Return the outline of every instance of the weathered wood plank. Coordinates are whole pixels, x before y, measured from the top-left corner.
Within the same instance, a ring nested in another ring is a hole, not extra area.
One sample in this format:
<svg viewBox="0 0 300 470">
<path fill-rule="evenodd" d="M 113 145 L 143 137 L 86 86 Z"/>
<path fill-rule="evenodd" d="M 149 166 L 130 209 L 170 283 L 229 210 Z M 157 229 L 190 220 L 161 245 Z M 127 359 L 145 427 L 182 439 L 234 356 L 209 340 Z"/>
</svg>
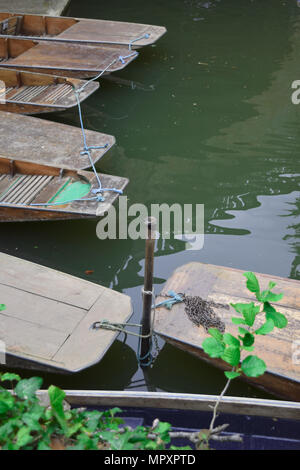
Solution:
<svg viewBox="0 0 300 470">
<path fill-rule="evenodd" d="M 283 330 L 276 329 L 269 335 L 256 337 L 256 352 L 258 356 L 265 360 L 268 368 L 268 376 L 252 380 L 257 384 L 262 384 L 266 388 L 285 396 L 291 393 L 300 399 L 300 365 L 292 360 L 294 342 L 299 340 L 300 324 L 300 282 L 261 274 L 256 274 L 263 288 L 266 288 L 270 280 L 276 281 L 277 285 L 274 291 L 279 292 L 284 291 L 284 297 L 277 305 L 278 310 L 285 314 L 288 319 L 288 327 Z M 183 292 L 188 295 L 198 295 L 205 299 L 229 305 L 229 303 L 255 301 L 255 297 L 250 295 L 245 286 L 245 278 L 242 271 L 199 263 L 191 263 L 177 269 L 167 282 L 163 292 L 171 290 L 178 292 Z M 176 304 L 171 310 L 160 308 L 156 310 L 155 331 L 162 336 L 169 342 L 220 367 L 224 367 L 224 363 L 219 360 L 213 360 L 204 354 L 201 346 L 203 341 L 208 335 L 202 326 L 198 327 L 191 322 L 185 312 L 184 304 Z M 229 310 L 222 308 L 216 308 L 215 312 L 225 323 L 227 331 L 235 334 L 237 327 L 232 324 L 231 317 L 237 314 L 231 306 Z M 158 302 L 164 298 L 157 298 Z"/>
<path fill-rule="evenodd" d="M 1 140 L 0 157 L 32 162 L 74 170 L 79 170 L 90 167 L 90 162 L 87 156 L 80 154 L 83 148 L 83 143 L 81 129 L 69 125 L 61 124 L 32 117 L 9 113 L 0 112 L 0 130 Z M 115 144 L 115 138 L 109 135 L 87 130 L 86 133 L 88 145 L 99 146 L 107 145 L 107 147 L 102 149 L 92 151 L 92 158 L 95 163 Z"/>
<path fill-rule="evenodd" d="M 7 364 L 12 367 L 25 366 L 27 362 L 29 367 L 53 369 L 68 372 L 76 372 L 96 363 L 101 359 L 117 336 L 118 332 L 90 329 L 93 322 L 106 319 L 118 322 L 126 322 L 133 312 L 130 297 L 103 287 L 48 268 L 0 253 L 0 299 L 7 307 L 0 315 L 0 340 L 4 342 L 6 347 Z"/>
<path fill-rule="evenodd" d="M 115 291 L 113 296 L 111 289 L 104 289 L 102 294 L 89 312 L 83 319 L 72 334 L 53 357 L 54 361 L 64 362 L 65 367 L 73 371 L 80 370 L 86 364 L 91 365 L 101 360 L 116 335 L 113 331 L 102 329 L 92 331 L 91 326 L 94 322 L 102 320 L 108 320 L 112 322 L 122 323 L 127 321 L 132 313 L 131 299 Z"/>
<path fill-rule="evenodd" d="M 40 360 L 50 360 L 69 335 L 61 331 L 53 330 L 37 324 L 0 314 L 0 338 L 4 343 L 6 347 L 6 352 L 22 357 L 24 353 Z"/>
<path fill-rule="evenodd" d="M 7 307 L 3 314 L 4 316 L 14 318 L 46 328 L 61 332 L 66 334 L 70 334 L 70 329 L 73 330 L 86 314 L 87 310 L 53 300 L 12 287 L 6 286 L 0 283 L 0 295 L 1 303 L 5 304 Z"/>
<path fill-rule="evenodd" d="M 88 310 L 96 301 L 101 294 L 104 288 L 100 286 L 64 273 L 5 254 L 0 253 L 0 284 L 12 287 L 53 300 Z"/>
</svg>

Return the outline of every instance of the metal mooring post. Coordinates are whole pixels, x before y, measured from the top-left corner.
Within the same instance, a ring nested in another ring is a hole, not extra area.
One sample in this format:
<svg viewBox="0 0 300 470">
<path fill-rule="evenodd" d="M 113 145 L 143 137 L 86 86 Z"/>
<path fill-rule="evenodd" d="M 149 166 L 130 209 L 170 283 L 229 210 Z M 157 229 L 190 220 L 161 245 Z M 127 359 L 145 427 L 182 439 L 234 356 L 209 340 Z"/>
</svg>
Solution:
<svg viewBox="0 0 300 470">
<path fill-rule="evenodd" d="M 151 362 L 151 349 L 152 337 L 150 336 L 151 332 L 151 316 L 153 297 L 152 293 L 153 287 L 153 279 L 154 257 L 155 238 L 156 220 L 154 217 L 148 217 L 145 222 L 146 228 L 146 237 L 145 260 L 144 286 L 143 297 L 143 305 L 142 324 L 141 333 L 143 337 L 141 338 L 140 355 L 140 363 L 141 367 L 147 367 Z"/>
</svg>

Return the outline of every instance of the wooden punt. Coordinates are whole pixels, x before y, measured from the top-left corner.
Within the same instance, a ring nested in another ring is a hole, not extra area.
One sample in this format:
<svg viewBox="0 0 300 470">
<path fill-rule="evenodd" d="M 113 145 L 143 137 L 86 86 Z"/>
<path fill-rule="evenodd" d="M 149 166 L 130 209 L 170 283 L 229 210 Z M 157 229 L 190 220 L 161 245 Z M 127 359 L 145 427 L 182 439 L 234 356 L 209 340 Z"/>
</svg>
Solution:
<svg viewBox="0 0 300 470">
<path fill-rule="evenodd" d="M 124 48 L 107 45 L 94 45 L 57 43 L 43 42 L 21 39 L 0 38 L 0 68 L 11 68 L 19 70 L 75 78 L 91 78 L 102 72 L 106 74 L 120 70 L 125 67 L 137 57 L 138 53 Z"/>
<path fill-rule="evenodd" d="M 117 322 L 126 322 L 132 314 L 131 300 L 128 296 L 104 287 L 46 267 L 5 254 L 0 253 L 1 270 L 0 275 L 0 293 L 1 303 L 6 304 L 6 309 L 0 312 L 0 362 L 5 368 L 9 367 L 13 368 L 18 367 L 50 371 L 77 372 L 99 362 L 117 336 L 116 332 L 105 330 L 94 330 L 89 327 L 96 321 L 107 319 Z"/>
<path fill-rule="evenodd" d="M 172 432 L 195 432 L 201 429 L 207 429 L 212 417 L 212 408 L 220 397 L 212 395 L 158 392 L 128 391 L 66 390 L 66 402 L 73 408 L 77 407 L 100 411 L 115 407 L 119 407 L 122 411 L 119 416 L 123 419 L 126 425 L 135 428 L 139 426 L 152 426 L 154 419 L 158 419 L 162 422 L 169 422 L 172 426 Z M 216 425 L 228 424 L 230 426 L 220 435 L 227 438 L 233 434 L 240 434 L 241 442 L 219 441 L 213 440 L 209 443 L 213 449 L 222 450 L 298 450 L 300 443 L 299 434 L 300 404 L 295 402 L 238 397 L 224 396 L 219 405 L 219 417 Z M 49 404 L 48 391 L 41 390 L 36 393 L 44 406 Z M 171 443 L 180 446 L 187 445 L 194 446 L 185 437 L 173 439 Z"/>
<path fill-rule="evenodd" d="M 72 107 L 77 106 L 77 101 L 75 91 L 86 85 L 82 92 L 78 94 L 80 102 L 84 101 L 87 98 L 99 88 L 99 83 L 94 81 L 89 83 L 83 80 L 72 79 L 64 77 L 57 77 L 50 75 L 33 73 L 10 69 L 0 69 L 0 111 L 5 111 L 26 114 L 38 114 L 65 110 Z"/>
<path fill-rule="evenodd" d="M 62 202 L 94 197 L 93 190 L 98 188 L 96 176 L 93 172 L 84 171 L 92 165 L 87 155 L 81 155 L 82 145 L 81 129 L 32 117 L 9 113 L 0 112 L 0 133 L 1 137 L 0 160 L 0 222 L 15 221 L 72 219 L 100 216 L 113 204 L 119 195 L 117 192 L 104 192 L 105 202 L 94 200 L 72 202 L 68 204 Z M 92 151 L 93 164 L 97 162 L 115 142 L 115 137 L 92 131 L 86 131 L 87 142 L 93 145 L 106 147 Z M 103 188 L 115 188 L 122 191 L 129 182 L 126 178 L 99 174 Z M 63 205 L 48 206 L 43 205 L 57 202 Z M 33 204 L 44 204 L 40 206 L 33 206 Z"/>
<path fill-rule="evenodd" d="M 277 302 L 277 309 L 287 317 L 288 321 L 287 327 L 283 329 L 275 329 L 267 336 L 258 336 L 255 342 L 256 354 L 264 360 L 267 365 L 267 371 L 263 376 L 256 378 L 249 378 L 243 375 L 241 378 L 280 397 L 300 402 L 300 363 L 299 359 L 300 323 L 300 282 L 294 280 L 281 278 L 264 274 L 256 274 L 264 289 L 271 280 L 277 283 L 275 290 L 284 293 L 283 301 Z M 221 267 L 195 262 L 178 268 L 167 282 L 163 292 L 165 293 L 171 290 L 189 295 L 196 295 L 208 300 L 227 305 L 239 302 L 248 302 L 255 299 L 247 289 L 243 272 L 239 270 L 225 267 Z M 206 355 L 201 346 L 203 341 L 208 335 L 202 326 L 198 327 L 190 321 L 185 312 L 184 303 L 178 303 L 169 310 L 163 307 L 156 310 L 154 331 L 167 342 L 202 359 L 215 366 L 224 369 L 226 365 L 221 359 L 213 359 Z M 214 309 L 218 316 L 222 318 L 229 333 L 236 334 L 237 327 L 231 323 L 231 317 L 237 314 L 231 306 L 230 310 L 223 308 Z M 157 301 L 164 300 L 161 296 Z"/>
<path fill-rule="evenodd" d="M 165 27 L 143 24 L 113 21 L 51 16 L 21 14 L 19 13 L 8 13 L 2 12 L 0 15 L 0 35 L 6 36 L 25 37 L 32 39 L 47 40 L 53 40 L 62 42 L 66 42 L 96 44 L 107 44 L 120 45 L 137 48 L 153 44 L 167 32 Z"/>
<path fill-rule="evenodd" d="M 120 193 L 108 191 L 101 193 L 105 198 L 103 202 L 97 200 L 94 192 L 98 187 L 96 175 L 92 172 L 70 170 L 60 167 L 46 166 L 23 161 L 0 158 L 0 222 L 15 222 L 88 218 L 102 216 L 115 201 Z M 97 174 L 104 188 L 115 188 L 123 192 L 128 183 L 128 179 L 109 175 Z"/>
</svg>

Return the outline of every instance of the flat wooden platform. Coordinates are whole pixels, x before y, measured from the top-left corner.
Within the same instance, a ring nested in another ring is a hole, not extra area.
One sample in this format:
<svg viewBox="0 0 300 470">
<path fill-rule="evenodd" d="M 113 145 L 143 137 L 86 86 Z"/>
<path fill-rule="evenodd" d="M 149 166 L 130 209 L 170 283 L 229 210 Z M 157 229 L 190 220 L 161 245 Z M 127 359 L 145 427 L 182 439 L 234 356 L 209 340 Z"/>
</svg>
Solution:
<svg viewBox="0 0 300 470">
<path fill-rule="evenodd" d="M 90 161 L 86 155 L 79 155 L 83 148 L 83 142 L 81 129 L 76 127 L 57 123 L 37 118 L 4 112 L 0 112 L 0 133 L 1 137 L 0 156 L 14 160 L 19 160 L 68 169 L 73 170 L 82 170 L 90 167 Z M 99 146 L 107 144 L 106 148 L 92 151 L 93 162 L 97 162 L 115 143 L 115 138 L 109 135 L 87 130 L 86 133 L 88 145 Z"/>
<path fill-rule="evenodd" d="M 68 372 L 76 372 L 88 367 L 100 361 L 116 337 L 116 333 L 106 330 L 90 330 L 93 322 L 106 319 L 115 322 L 126 322 L 133 312 L 130 297 L 81 279 L 26 261 L 4 254 L 0 252 L 0 302 L 6 305 L 6 309 L 0 313 L 0 340 L 6 344 L 6 362 L 8 366 L 19 366 L 43 369 L 55 369 Z"/>
<path fill-rule="evenodd" d="M 73 78 L 88 78 L 93 77 L 101 72 L 106 73 L 110 73 L 124 68 L 130 63 L 137 58 L 139 52 L 133 51 L 133 52 L 124 47 L 118 47 L 111 45 L 93 45 L 51 42 L 49 41 L 40 42 L 22 39 L 6 39 L 0 38 L 0 67 L 16 69 L 40 73 L 52 74 L 59 76 L 65 76 Z"/>
<path fill-rule="evenodd" d="M 276 303 L 276 309 L 285 314 L 288 320 L 288 326 L 284 329 L 275 329 L 267 336 L 257 336 L 255 343 L 255 353 L 266 362 L 268 369 L 264 375 L 256 379 L 242 378 L 279 396 L 300 402 L 300 362 L 293 360 L 293 354 L 299 345 L 300 337 L 300 282 L 262 274 L 256 274 L 262 286 L 266 288 L 271 280 L 277 283 L 274 292 L 283 292 L 284 296 L 282 300 Z M 190 295 L 196 295 L 208 300 L 228 305 L 232 303 L 255 301 L 255 297 L 246 289 L 246 279 L 241 270 L 198 263 L 191 263 L 178 268 L 167 282 L 162 293 L 172 290 Z M 191 322 L 185 312 L 184 302 L 173 306 L 171 310 L 160 308 L 156 309 L 155 332 L 168 342 L 218 367 L 223 368 L 225 363 L 219 359 L 212 359 L 204 353 L 201 347 L 202 342 L 208 335 L 202 326 L 198 327 Z M 222 318 L 226 326 L 226 331 L 237 334 L 237 326 L 232 325 L 231 316 L 238 316 L 231 306 L 229 310 L 222 308 L 214 309 L 218 316 Z M 158 297 L 157 303 L 164 298 Z"/>
<path fill-rule="evenodd" d="M 0 35 L 19 38 L 26 37 L 32 39 L 57 41 L 90 44 L 108 44 L 130 46 L 134 49 L 153 44 L 166 33 L 166 28 L 161 26 L 106 20 L 48 16 L 22 14 L 18 13 L 13 14 L 0 11 Z"/>
</svg>

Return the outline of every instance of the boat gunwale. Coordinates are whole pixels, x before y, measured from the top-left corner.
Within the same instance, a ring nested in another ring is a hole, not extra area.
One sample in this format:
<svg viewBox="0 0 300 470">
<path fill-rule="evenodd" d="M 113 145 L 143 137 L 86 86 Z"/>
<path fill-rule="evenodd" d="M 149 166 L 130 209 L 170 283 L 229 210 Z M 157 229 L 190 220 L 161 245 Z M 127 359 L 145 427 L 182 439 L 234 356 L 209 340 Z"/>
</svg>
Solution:
<svg viewBox="0 0 300 470">
<path fill-rule="evenodd" d="M 213 405 L 219 400 L 219 396 L 215 395 L 163 392 L 131 391 L 106 391 L 84 390 L 65 390 L 67 400 L 69 404 L 79 406 L 83 405 L 88 406 L 105 406 L 109 404 L 121 406 L 153 408 L 160 408 L 165 409 L 169 408 L 196 411 L 209 411 L 211 405 Z M 228 396 L 223 396 L 219 406 L 222 413 L 243 414 L 258 416 L 265 416 L 282 418 L 300 420 L 300 403 L 292 401 Z M 40 397 L 49 395 L 47 390 L 41 390 L 37 392 Z M 247 407 L 247 413 L 245 413 L 245 407 Z"/>
</svg>

